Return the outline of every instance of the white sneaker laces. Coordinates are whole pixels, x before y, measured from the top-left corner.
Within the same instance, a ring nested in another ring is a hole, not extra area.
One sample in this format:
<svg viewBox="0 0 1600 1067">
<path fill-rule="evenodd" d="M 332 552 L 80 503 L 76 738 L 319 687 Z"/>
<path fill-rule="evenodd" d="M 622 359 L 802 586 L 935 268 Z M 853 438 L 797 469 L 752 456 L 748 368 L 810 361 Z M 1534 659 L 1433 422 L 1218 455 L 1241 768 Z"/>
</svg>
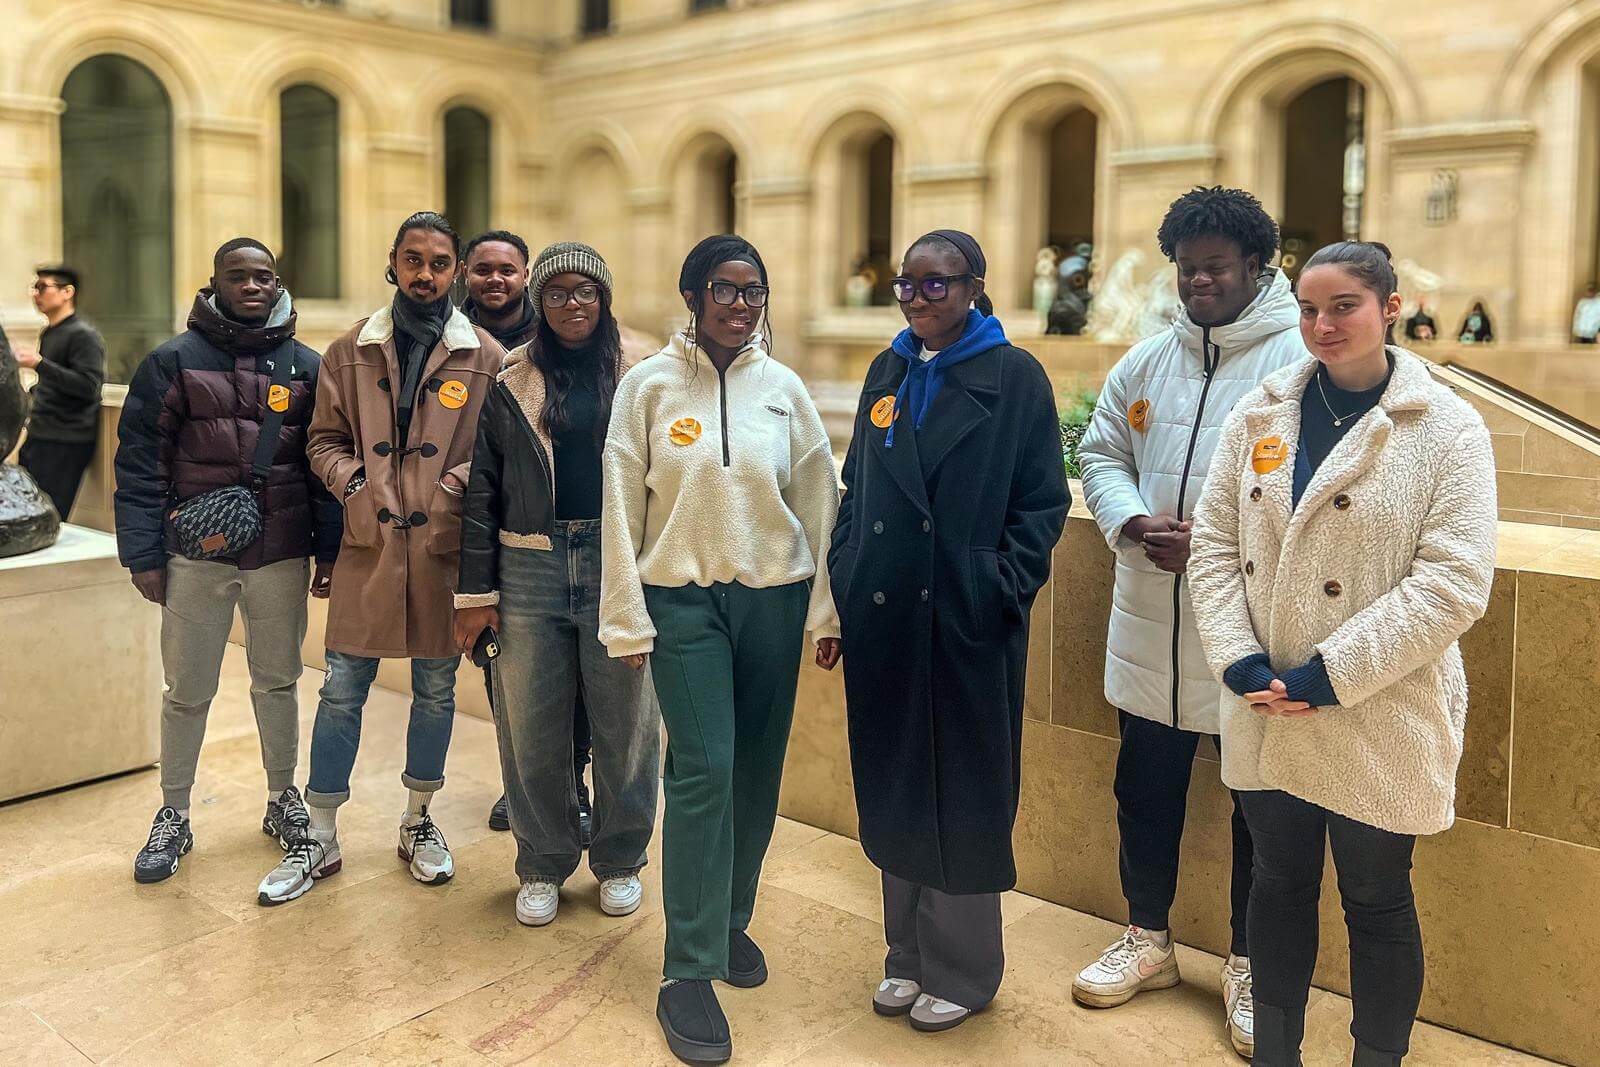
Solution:
<svg viewBox="0 0 1600 1067">
<path fill-rule="evenodd" d="M 153 824 L 145 849 L 150 852 L 161 852 L 166 850 L 181 833 L 182 823 L 181 817 L 165 816 L 156 820 Z"/>
<path fill-rule="evenodd" d="M 1101 960 L 1102 964 L 1108 964 L 1117 969 L 1125 968 L 1136 961 L 1143 946 L 1132 930 L 1126 932 L 1118 942 L 1108 947 L 1102 955 Z"/>
</svg>

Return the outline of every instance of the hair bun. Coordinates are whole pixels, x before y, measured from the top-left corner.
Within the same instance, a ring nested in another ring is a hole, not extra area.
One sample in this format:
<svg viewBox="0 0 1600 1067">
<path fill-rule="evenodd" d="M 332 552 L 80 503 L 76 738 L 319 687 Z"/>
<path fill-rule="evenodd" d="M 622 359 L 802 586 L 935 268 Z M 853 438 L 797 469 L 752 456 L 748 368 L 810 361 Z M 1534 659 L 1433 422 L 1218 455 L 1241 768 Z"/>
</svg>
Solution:
<svg viewBox="0 0 1600 1067">
<path fill-rule="evenodd" d="M 1391 249 L 1385 243 L 1377 241 L 1366 242 L 1381 252 L 1387 260 L 1392 261 L 1393 258 Z"/>
</svg>

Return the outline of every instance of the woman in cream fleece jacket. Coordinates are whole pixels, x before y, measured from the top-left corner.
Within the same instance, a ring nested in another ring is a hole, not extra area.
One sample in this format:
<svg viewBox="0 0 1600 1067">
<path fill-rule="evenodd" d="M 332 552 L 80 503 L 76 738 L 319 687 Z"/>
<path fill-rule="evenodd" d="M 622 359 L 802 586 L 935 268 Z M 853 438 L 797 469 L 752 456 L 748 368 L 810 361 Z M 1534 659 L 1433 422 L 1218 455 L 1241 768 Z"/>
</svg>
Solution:
<svg viewBox="0 0 1600 1067">
<path fill-rule="evenodd" d="M 768 295 L 766 270 L 755 248 L 736 236 L 725 235 L 705 239 L 690 253 L 679 279 L 691 327 L 627 374 L 617 388 L 604 456 L 600 638 L 612 656 L 642 668 L 647 653 L 668 734 L 662 860 L 663 898 L 667 926 L 664 976 L 657 1013 L 672 1052 L 691 1063 L 721 1062 L 732 1054 L 729 1029 L 711 986 L 713 978 L 744 987 L 760 985 L 768 975 L 763 955 L 748 934 L 761 864 L 772 833 L 805 632 L 817 642 L 817 664 L 831 670 L 839 656 L 838 623 L 823 561 L 839 505 L 832 449 L 818 412 L 798 375 L 769 356 L 760 329 Z"/>
<path fill-rule="evenodd" d="M 1458 639 L 1484 612 L 1492 583 L 1497 523 L 1495 469 L 1488 432 L 1477 412 L 1433 379 L 1422 360 L 1384 341 L 1401 305 L 1385 248 L 1353 242 L 1328 246 L 1309 260 L 1298 283 L 1302 334 L 1315 357 L 1276 372 L 1241 400 L 1226 422 L 1196 514 L 1188 572 L 1202 640 L 1211 668 L 1226 683 L 1221 723 L 1224 781 L 1239 792 L 1255 848 L 1248 931 L 1254 975 L 1256 1063 L 1265 1067 L 1298 1064 L 1306 998 L 1317 953 L 1317 906 L 1325 839 L 1331 843 L 1349 930 L 1356 1065 L 1396 1064 L 1405 1053 L 1422 986 L 1422 946 L 1409 874 L 1415 837 L 1450 827 L 1468 702 Z"/>
</svg>

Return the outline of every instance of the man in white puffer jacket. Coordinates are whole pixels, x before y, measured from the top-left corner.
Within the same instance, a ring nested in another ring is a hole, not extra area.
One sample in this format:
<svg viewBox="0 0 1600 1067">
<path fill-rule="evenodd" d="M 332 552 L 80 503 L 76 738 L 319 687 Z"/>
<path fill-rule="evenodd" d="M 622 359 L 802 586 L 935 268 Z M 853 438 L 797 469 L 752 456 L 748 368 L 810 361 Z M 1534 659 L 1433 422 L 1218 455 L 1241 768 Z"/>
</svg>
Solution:
<svg viewBox="0 0 1600 1067">
<path fill-rule="evenodd" d="M 1269 374 L 1308 355 L 1298 329 L 1299 309 L 1285 275 L 1267 265 L 1278 249 L 1278 227 L 1253 196 L 1241 190 L 1197 188 L 1173 201 L 1158 233 L 1161 250 L 1175 263 L 1182 310 L 1169 329 L 1138 343 L 1111 371 L 1079 451 L 1085 499 L 1117 558 L 1105 673 L 1105 698 L 1119 709 L 1122 738 L 1116 773 L 1122 887 L 1129 904 L 1130 929 L 1074 980 L 1074 998 L 1091 1007 L 1123 1004 L 1143 989 L 1172 987 L 1179 979 L 1167 915 L 1176 893 L 1179 853 L 1192 761 L 1202 735 L 1218 746 L 1220 690 L 1203 654 L 1186 583 L 1190 517 L 1204 483 L 1221 426 L 1235 403 Z M 1240 1054 L 1250 1055 L 1254 1037 L 1245 914 L 1250 884 L 1251 842 L 1235 799 L 1232 946 L 1222 979 L 1229 1035 Z"/>
</svg>

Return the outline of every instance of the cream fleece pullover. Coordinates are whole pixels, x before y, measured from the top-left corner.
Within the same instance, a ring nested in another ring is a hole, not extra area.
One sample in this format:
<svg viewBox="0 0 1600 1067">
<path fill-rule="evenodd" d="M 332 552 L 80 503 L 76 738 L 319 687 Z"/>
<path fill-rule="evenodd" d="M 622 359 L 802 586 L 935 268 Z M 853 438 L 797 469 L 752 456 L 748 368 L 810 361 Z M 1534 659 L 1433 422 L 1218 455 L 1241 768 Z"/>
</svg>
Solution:
<svg viewBox="0 0 1600 1067">
<path fill-rule="evenodd" d="M 750 588 L 769 588 L 813 578 L 806 628 L 814 640 L 840 635 L 824 559 L 838 511 L 838 486 L 831 445 L 816 407 L 799 376 L 767 354 L 762 342 L 746 347 L 723 374 L 679 332 L 659 354 L 630 369 L 617 386 L 603 459 L 602 572 L 599 638 L 613 658 L 652 651 L 656 634 L 644 597 L 643 586 L 677 587 L 737 582 Z"/>
</svg>

